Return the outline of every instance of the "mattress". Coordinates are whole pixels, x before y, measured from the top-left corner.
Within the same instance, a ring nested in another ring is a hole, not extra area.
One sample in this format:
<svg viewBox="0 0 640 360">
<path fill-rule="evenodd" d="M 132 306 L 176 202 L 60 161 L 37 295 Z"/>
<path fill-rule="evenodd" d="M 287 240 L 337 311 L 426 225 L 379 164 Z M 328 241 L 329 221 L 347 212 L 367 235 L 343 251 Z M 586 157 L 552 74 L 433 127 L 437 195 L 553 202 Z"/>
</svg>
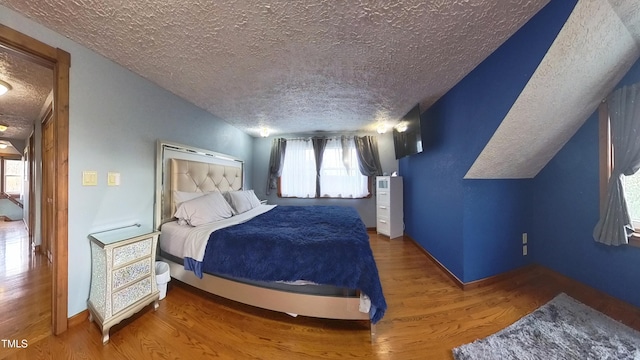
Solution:
<svg viewBox="0 0 640 360">
<path fill-rule="evenodd" d="M 180 258 L 183 251 L 183 246 L 184 240 L 188 235 L 192 231 L 193 227 L 186 225 L 181 225 L 176 221 L 171 221 L 162 225 L 161 229 L 161 233 L 159 236 L 159 242 L 160 248 L 163 252 L 175 257 Z"/>
</svg>

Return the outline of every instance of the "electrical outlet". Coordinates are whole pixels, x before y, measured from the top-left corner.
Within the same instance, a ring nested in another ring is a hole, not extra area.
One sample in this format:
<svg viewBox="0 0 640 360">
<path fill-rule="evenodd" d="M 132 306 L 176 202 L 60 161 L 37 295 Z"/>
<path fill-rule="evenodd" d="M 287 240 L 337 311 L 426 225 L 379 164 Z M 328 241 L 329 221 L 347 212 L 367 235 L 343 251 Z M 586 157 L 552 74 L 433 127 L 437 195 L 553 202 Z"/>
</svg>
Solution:
<svg viewBox="0 0 640 360">
<path fill-rule="evenodd" d="M 523 255 L 523 256 L 527 256 L 528 252 L 528 250 L 527 245 L 523 245 L 523 251 L 522 249 Z"/>
<path fill-rule="evenodd" d="M 528 235 L 527 233 L 523 233 L 522 236 L 522 244 L 527 244 L 528 240 Z"/>
</svg>

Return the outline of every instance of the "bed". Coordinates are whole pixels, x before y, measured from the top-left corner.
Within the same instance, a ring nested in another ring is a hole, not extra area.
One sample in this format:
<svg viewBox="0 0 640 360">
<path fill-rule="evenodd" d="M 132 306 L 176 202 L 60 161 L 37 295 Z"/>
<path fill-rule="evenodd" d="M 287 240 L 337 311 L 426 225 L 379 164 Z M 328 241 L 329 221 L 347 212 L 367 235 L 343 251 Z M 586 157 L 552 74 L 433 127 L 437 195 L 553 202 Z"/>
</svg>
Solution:
<svg viewBox="0 0 640 360">
<path fill-rule="evenodd" d="M 204 223 L 194 227 L 178 223 L 174 217 L 178 202 L 185 194 L 244 193 L 243 162 L 229 156 L 177 144 L 159 141 L 156 186 L 156 224 L 161 231 L 159 258 L 169 263 L 172 277 L 197 288 L 245 304 L 289 314 L 323 318 L 370 321 L 373 336 L 375 332 L 374 324 L 383 317 L 386 305 L 364 225 L 354 209 L 333 207 L 290 207 L 259 204 L 244 212 L 222 220 L 233 224 Z M 185 242 L 197 239 L 197 245 L 187 246 Z M 306 219 L 304 223 L 291 220 Z M 269 232 L 269 226 L 278 230 Z M 309 220 L 316 225 L 310 227 Z M 320 241 L 329 237 L 331 241 Z M 341 222 L 342 228 L 336 227 Z"/>
</svg>

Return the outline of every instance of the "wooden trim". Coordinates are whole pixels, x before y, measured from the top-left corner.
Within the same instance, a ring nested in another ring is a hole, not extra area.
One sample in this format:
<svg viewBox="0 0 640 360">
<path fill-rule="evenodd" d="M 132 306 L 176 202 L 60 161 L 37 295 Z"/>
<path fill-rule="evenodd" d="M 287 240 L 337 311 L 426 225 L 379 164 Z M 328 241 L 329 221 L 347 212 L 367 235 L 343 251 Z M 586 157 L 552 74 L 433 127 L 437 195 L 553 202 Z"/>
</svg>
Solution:
<svg viewBox="0 0 640 360">
<path fill-rule="evenodd" d="M 25 59 L 49 68 L 53 68 L 58 59 L 56 49 L 46 44 L 27 36 L 4 25 L 0 24 L 0 48 L 4 49 L 10 52 L 14 55 L 19 56 Z"/>
<path fill-rule="evenodd" d="M 53 288 L 53 304 L 55 311 L 52 315 L 54 334 L 59 335 L 67 330 L 68 276 L 68 182 L 69 142 L 69 82 L 70 54 L 60 49 L 56 49 L 57 61 L 54 68 L 54 94 L 53 109 L 55 122 L 54 128 L 55 169 L 54 180 L 54 232 L 55 243 L 53 249 L 54 253 L 53 272 L 54 281 Z"/>
<path fill-rule="evenodd" d="M 54 95 L 53 103 L 55 127 L 54 146 L 56 167 L 54 176 L 55 180 L 54 213 L 54 242 L 52 288 L 52 332 L 57 335 L 67 330 L 68 270 L 68 188 L 69 132 L 69 80 L 70 54 L 60 49 L 55 48 L 5 26 L 0 24 L 0 47 L 26 58 L 36 63 L 52 68 L 54 73 L 53 91 Z"/>
<path fill-rule="evenodd" d="M 86 309 L 85 310 L 67 319 L 67 328 L 72 328 L 81 324 L 89 320 L 89 311 L 90 310 Z"/>
<path fill-rule="evenodd" d="M 519 268 L 514 269 L 509 271 L 485 278 L 466 283 L 465 282 L 463 286 L 463 290 L 467 290 L 474 289 L 486 286 L 502 281 L 521 276 L 526 273 L 534 270 L 538 265 L 530 264 Z"/>
<path fill-rule="evenodd" d="M 636 247 L 640 247 L 640 234 L 636 233 L 635 233 L 630 236 L 629 239 L 628 245 Z"/>
<path fill-rule="evenodd" d="M 604 210 L 607 199 L 607 192 L 608 184 L 611 173 L 613 162 L 613 155 L 611 141 L 610 125 L 608 107 L 606 100 L 603 100 L 599 106 L 598 110 L 599 118 L 599 161 L 600 165 L 599 178 L 600 204 L 600 211 L 601 215 Z"/>
<path fill-rule="evenodd" d="M 404 234 L 404 238 L 409 240 L 413 242 L 417 247 L 421 251 L 433 262 L 456 284 L 460 289 L 464 290 L 464 283 L 459 279 L 434 257 L 415 240 L 408 235 Z"/>
<path fill-rule="evenodd" d="M 525 273 L 532 271 L 536 268 L 536 265 L 531 264 L 495 275 L 481 279 L 465 283 L 459 279 L 416 241 L 406 234 L 403 237 L 415 243 L 418 248 L 431 260 L 462 290 L 470 290 L 490 285 L 502 281 L 519 276 Z"/>
</svg>

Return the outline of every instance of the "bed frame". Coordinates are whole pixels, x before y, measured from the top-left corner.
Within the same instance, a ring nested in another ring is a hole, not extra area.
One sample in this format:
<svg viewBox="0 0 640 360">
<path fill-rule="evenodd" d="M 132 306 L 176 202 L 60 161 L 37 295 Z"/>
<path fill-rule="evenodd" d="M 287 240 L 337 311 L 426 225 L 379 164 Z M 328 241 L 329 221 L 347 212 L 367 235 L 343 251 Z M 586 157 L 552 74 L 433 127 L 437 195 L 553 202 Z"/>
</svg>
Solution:
<svg viewBox="0 0 640 360">
<path fill-rule="evenodd" d="M 172 219 L 175 207 L 172 197 L 173 191 L 205 192 L 218 190 L 225 191 L 244 189 L 244 165 L 242 161 L 231 156 L 164 141 L 157 141 L 155 225 L 158 230 L 163 223 Z M 359 297 L 343 297 L 303 294 L 252 285 L 204 273 L 202 280 L 192 272 L 184 270 L 183 265 L 160 256 L 158 257 L 169 264 L 171 277 L 207 292 L 232 300 L 261 308 L 285 313 L 320 318 L 369 321 L 369 314 L 360 312 L 359 307 L 360 301 Z M 372 339 L 375 334 L 375 326 L 370 323 Z"/>
</svg>

